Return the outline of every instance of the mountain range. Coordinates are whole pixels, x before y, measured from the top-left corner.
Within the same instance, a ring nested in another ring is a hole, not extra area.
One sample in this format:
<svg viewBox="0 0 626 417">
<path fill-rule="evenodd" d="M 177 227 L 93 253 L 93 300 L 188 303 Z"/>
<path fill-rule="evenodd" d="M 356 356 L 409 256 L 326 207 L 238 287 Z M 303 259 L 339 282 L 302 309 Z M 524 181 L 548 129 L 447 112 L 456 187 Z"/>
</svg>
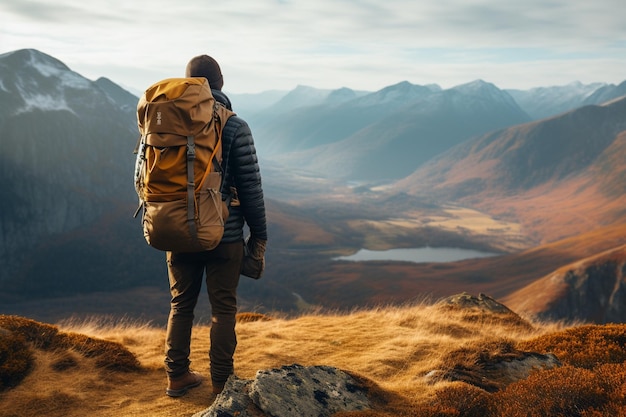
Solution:
<svg viewBox="0 0 626 417">
<path fill-rule="evenodd" d="M 268 267 L 261 286 L 245 280 L 241 286 L 242 304 L 263 309 L 292 311 L 308 304 L 347 308 L 380 302 L 404 302 L 422 293 L 437 296 L 466 290 L 487 291 L 502 297 L 524 294 L 523 288 L 565 266 L 615 248 L 626 243 L 620 231 L 624 221 L 626 114 L 625 84 L 580 83 L 522 91 L 502 90 L 482 79 L 448 89 L 401 82 L 378 91 L 324 90 L 301 86 L 288 93 L 272 91 L 254 95 L 231 95 L 235 109 L 251 124 L 262 164 L 271 240 L 267 255 Z M 0 55 L 0 198 L 0 287 L 0 300 L 13 304 L 30 298 L 70 297 L 95 293 L 111 307 L 122 292 L 166 283 L 161 253 L 148 247 L 141 236 L 139 221 L 131 217 L 137 203 L 132 185 L 133 149 L 137 140 L 135 108 L 138 98 L 105 77 L 91 82 L 51 56 L 29 48 Z M 502 257 L 439 265 L 399 263 L 341 263 L 332 257 L 366 247 L 403 247 L 421 245 L 458 245 L 483 249 L 506 248 Z M 510 245 L 508 234 L 488 229 L 482 236 L 468 231 L 468 224 L 445 228 L 432 226 L 453 207 L 468 207 L 496 220 L 520 226 L 519 240 Z M 533 314 L 573 318 L 548 305 L 559 305 L 556 290 L 552 302 L 534 308 Z M 569 241 L 579 236 L 588 243 L 584 250 Z M 581 312 L 576 319 L 601 317 L 597 313 Z M 612 314 L 603 316 L 626 321 L 626 315 Z M 617 282 L 613 272 L 608 282 Z"/>
<path fill-rule="evenodd" d="M 575 83 L 560 87 L 538 88 L 526 91 L 499 89 L 494 85 L 481 80 L 443 90 L 438 85 L 418 86 L 405 81 L 374 92 L 354 91 L 346 88 L 332 91 L 300 86 L 266 108 L 251 115 L 248 120 L 253 127 L 259 152 L 276 160 L 293 170 L 307 171 L 326 177 L 357 181 L 377 181 L 403 178 L 427 161 L 446 150 L 475 136 L 503 128 L 551 116 L 589 104 L 598 104 L 625 94 L 626 82 L 618 86 L 597 83 L 586 85 Z"/>
<path fill-rule="evenodd" d="M 377 92 L 343 101 L 330 102 L 314 107 L 303 107 L 286 113 L 286 117 L 276 118 L 257 130 L 261 143 L 268 141 L 273 153 L 281 153 L 279 160 L 290 167 L 299 167 L 329 177 L 361 181 L 378 181 L 404 177 L 429 159 L 473 136 L 499 128 L 525 122 L 530 120 L 509 95 L 488 83 L 478 81 L 446 90 L 434 90 L 428 87 L 412 85 L 406 82 L 385 88 Z"/>
<path fill-rule="evenodd" d="M 539 87 L 526 90 L 506 90 L 527 113 L 535 120 L 550 117 L 582 106 L 588 104 L 598 104 L 607 101 L 620 95 L 619 93 L 614 94 L 616 86 L 599 83 L 583 84 L 579 82 L 573 82 L 563 86 Z M 603 97 L 603 92 L 609 93 L 607 97 Z"/>
<path fill-rule="evenodd" d="M 123 287 L 126 280 L 137 280 L 136 273 L 144 267 L 127 269 L 134 262 L 129 257 L 129 247 L 143 248 L 139 239 L 133 239 L 130 233 L 133 208 L 136 196 L 126 173 L 134 163 L 133 148 L 138 136 L 134 113 L 137 99 L 105 78 L 93 82 L 72 71 L 60 61 L 34 50 L 20 50 L 0 56 L 0 124 L 2 152 L 0 158 L 0 255 L 3 266 L 0 277 L 3 294 L 56 295 Z"/>
</svg>

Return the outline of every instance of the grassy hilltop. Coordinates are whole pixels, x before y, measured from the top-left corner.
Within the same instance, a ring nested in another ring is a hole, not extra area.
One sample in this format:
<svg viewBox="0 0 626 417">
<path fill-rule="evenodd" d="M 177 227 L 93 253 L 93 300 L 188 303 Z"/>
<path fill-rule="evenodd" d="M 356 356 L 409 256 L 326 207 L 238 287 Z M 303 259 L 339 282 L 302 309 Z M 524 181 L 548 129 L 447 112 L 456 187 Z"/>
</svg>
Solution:
<svg viewBox="0 0 626 417">
<path fill-rule="evenodd" d="M 257 371 L 297 363 L 305 366 L 328 365 L 347 371 L 365 385 L 373 405 L 373 410 L 342 414 L 351 417 L 432 416 L 626 416 L 626 325 L 590 325 L 529 322 L 516 315 L 425 302 L 401 307 L 384 307 L 347 313 L 317 312 L 293 318 L 270 317 L 257 314 L 240 314 L 238 325 L 239 344 L 235 359 L 236 373 L 240 378 L 253 378 Z M 119 321 L 61 322 L 54 326 L 15 316 L 0 316 L 0 353 L 0 373 L 2 380 L 0 395 L 0 416 L 45 416 L 52 417 L 113 416 L 120 417 L 146 415 L 154 417 L 190 416 L 207 408 L 215 398 L 208 382 L 179 399 L 168 398 L 164 392 L 166 381 L 163 366 L 164 329 L 147 324 Z M 430 381 L 431 371 L 478 370 L 492 358 L 505 359 L 516 350 L 555 354 L 562 363 L 562 367 L 532 372 L 529 377 L 497 390 L 488 390 L 460 381 Z M 192 368 L 208 376 L 209 326 L 199 325 L 194 328 L 192 347 Z M 19 374 L 18 369 L 20 362 L 27 370 Z"/>
</svg>

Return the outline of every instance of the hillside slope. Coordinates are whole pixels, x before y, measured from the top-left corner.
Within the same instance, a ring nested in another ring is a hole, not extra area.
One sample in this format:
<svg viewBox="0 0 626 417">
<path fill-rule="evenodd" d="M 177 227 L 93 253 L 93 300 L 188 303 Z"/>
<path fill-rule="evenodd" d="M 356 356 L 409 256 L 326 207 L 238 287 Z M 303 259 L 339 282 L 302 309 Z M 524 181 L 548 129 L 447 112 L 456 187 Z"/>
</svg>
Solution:
<svg viewBox="0 0 626 417">
<path fill-rule="evenodd" d="M 494 215 L 521 223 L 529 235 L 546 242 L 589 231 L 598 226 L 624 221 L 624 191 L 626 187 L 626 166 L 623 162 L 626 157 L 626 97 L 600 106 L 587 106 L 559 116 L 490 133 L 456 147 L 396 184 L 396 189 L 419 195 L 434 196 L 443 201 L 453 201 L 485 210 Z"/>
<path fill-rule="evenodd" d="M 564 266 L 527 286 L 503 298 L 504 302 L 516 311 L 543 319 L 553 319 L 573 321 L 580 320 L 583 316 L 589 321 L 596 323 L 624 322 L 626 315 L 625 309 L 626 303 L 626 246 L 621 246 Z"/>
<path fill-rule="evenodd" d="M 626 405 L 619 389 L 626 381 L 625 353 L 622 346 L 626 331 L 626 326 L 587 326 L 567 328 L 547 323 L 528 323 L 504 307 L 491 310 L 468 299 L 469 305 L 444 303 L 357 311 L 345 315 L 322 313 L 303 316 L 289 320 L 255 315 L 241 315 L 238 325 L 239 343 L 235 357 L 236 374 L 241 378 L 250 379 L 259 371 L 295 364 L 306 366 L 324 365 L 336 367 L 356 376 L 367 388 L 372 410 L 345 414 L 354 417 L 421 417 L 467 415 L 520 417 L 552 415 L 578 415 L 572 412 L 592 409 L 610 415 Z M 0 415 L 13 416 L 81 417 L 190 416 L 206 409 L 215 400 L 209 381 L 176 400 L 164 394 L 166 382 L 162 363 L 164 330 L 136 323 L 96 322 L 66 322 L 59 325 L 61 336 L 86 343 L 82 345 L 66 344 L 62 349 L 46 350 L 44 342 L 51 346 L 52 332 L 41 335 L 28 331 L 50 325 L 28 324 L 24 329 L 34 356 L 35 366 L 17 386 L 0 393 Z M 192 338 L 192 368 L 207 376 L 210 326 L 196 326 Z M 539 357 L 550 350 L 564 366 L 551 369 L 522 371 L 525 360 Z M 141 370 L 119 364 L 128 359 L 124 349 L 132 353 L 140 364 Z M 0 322 L 7 326 L 6 317 L 0 316 Z M 529 404 L 520 409 L 520 401 Z M 20 320 L 9 318 L 8 323 Z"/>
</svg>

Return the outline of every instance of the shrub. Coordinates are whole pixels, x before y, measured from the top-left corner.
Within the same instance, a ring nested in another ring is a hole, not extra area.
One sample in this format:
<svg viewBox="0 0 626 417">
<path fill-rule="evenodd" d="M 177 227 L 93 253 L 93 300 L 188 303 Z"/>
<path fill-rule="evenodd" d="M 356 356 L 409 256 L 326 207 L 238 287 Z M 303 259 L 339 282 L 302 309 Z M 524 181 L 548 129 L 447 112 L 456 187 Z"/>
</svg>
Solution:
<svg viewBox="0 0 626 417">
<path fill-rule="evenodd" d="M 92 338 L 78 333 L 68 333 L 63 335 L 62 345 L 75 351 L 87 358 L 96 358 L 96 367 L 117 371 L 127 372 L 140 370 L 141 366 L 135 356 L 122 345 L 115 342 Z"/>
<path fill-rule="evenodd" d="M 5 329 L 0 329 L 0 392 L 18 385 L 28 374 L 32 368 L 33 364 L 33 354 L 26 344 L 24 338 L 20 335 Z"/>
<path fill-rule="evenodd" d="M 437 391 L 435 399 L 428 405 L 430 409 L 429 412 L 436 412 L 433 415 L 467 417 L 485 417 L 488 411 L 490 395 L 483 390 L 473 386 L 464 384 L 458 384 L 441 389 Z"/>
<path fill-rule="evenodd" d="M 605 416 L 607 407 L 611 407 L 610 403 L 613 396 L 613 388 L 601 383 L 602 379 L 590 370 L 566 366 L 537 372 L 530 375 L 528 379 L 519 381 L 510 385 L 504 390 L 492 395 L 492 415 L 514 417 L 564 416 L 573 417 L 591 416 L 596 412 L 602 412 Z"/>
<path fill-rule="evenodd" d="M 140 370 L 141 366 L 135 356 L 119 343 L 93 338 L 77 333 L 61 333 L 56 326 L 36 322 L 36 321 L 16 316 L 0 315 L 0 326 L 16 334 L 22 335 L 24 339 L 35 347 L 47 351 L 67 349 L 72 349 L 87 358 L 96 358 L 96 366 L 104 369 L 127 372 Z"/>
<path fill-rule="evenodd" d="M 621 363 L 626 361 L 626 324 L 608 324 L 606 325 L 587 325 L 568 329 L 564 331 L 551 334 L 521 343 L 518 347 L 522 349 L 533 350 L 541 352 L 552 352 L 565 364 L 588 369 L 592 369 L 598 365 L 608 363 Z"/>
<path fill-rule="evenodd" d="M 47 324 L 43 324 L 30 319 L 17 316 L 4 315 L 0 315 L 0 327 L 23 336 L 26 341 L 30 343 L 35 347 L 44 350 L 53 350 L 58 348 L 59 338 L 59 332 L 57 327 Z"/>
</svg>

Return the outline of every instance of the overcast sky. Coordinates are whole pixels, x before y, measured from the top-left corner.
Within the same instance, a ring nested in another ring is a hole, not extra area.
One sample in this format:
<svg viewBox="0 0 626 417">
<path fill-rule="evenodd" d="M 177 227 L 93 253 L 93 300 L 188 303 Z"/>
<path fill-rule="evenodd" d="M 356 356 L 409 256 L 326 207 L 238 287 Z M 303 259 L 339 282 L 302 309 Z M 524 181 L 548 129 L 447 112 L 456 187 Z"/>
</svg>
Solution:
<svg viewBox="0 0 626 417">
<path fill-rule="evenodd" d="M 424 85 L 435 83 L 445 88 L 480 79 L 490 82 L 503 89 L 563 85 L 573 81 L 619 83 L 626 80 L 626 10 L 624 0 L 235 0 L 227 1 L 109 0 L 0 0 L 0 53 L 26 48 L 34 48 L 61 60 L 73 70 L 92 80 L 104 75 L 117 83 L 141 91 L 162 78 L 183 76 L 186 63 L 193 56 L 206 53 L 220 61 L 225 79 L 224 90 L 237 93 L 253 93 L 271 89 L 290 90 L 301 84 L 329 90 L 342 87 L 372 91 L 403 81 Z"/>
</svg>

